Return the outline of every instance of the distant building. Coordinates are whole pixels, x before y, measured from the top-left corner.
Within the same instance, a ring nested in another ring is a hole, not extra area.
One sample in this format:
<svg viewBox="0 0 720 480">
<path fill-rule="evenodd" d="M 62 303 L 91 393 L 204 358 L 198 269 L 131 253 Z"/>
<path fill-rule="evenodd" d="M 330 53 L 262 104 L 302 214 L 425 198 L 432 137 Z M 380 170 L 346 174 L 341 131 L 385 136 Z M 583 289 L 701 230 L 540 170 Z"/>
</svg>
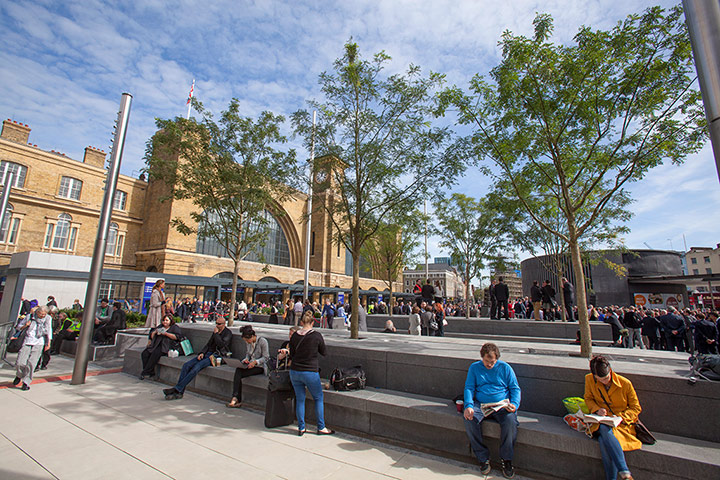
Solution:
<svg viewBox="0 0 720 480">
<path fill-rule="evenodd" d="M 684 257 L 688 275 L 703 275 L 707 274 L 720 273 L 720 244 L 717 244 L 716 248 L 708 247 L 691 247 L 689 251 L 685 253 Z"/>
<path fill-rule="evenodd" d="M 491 276 L 491 281 L 503 276 L 503 282 L 508 286 L 510 298 L 513 302 L 516 298 L 523 297 L 522 278 L 519 270 L 512 270 L 514 271 L 498 272 L 494 272 Z"/>
<path fill-rule="evenodd" d="M 451 266 L 452 266 L 451 257 L 435 257 L 434 259 L 434 263 L 439 264 L 445 264 Z"/>
<path fill-rule="evenodd" d="M 597 306 L 640 304 L 653 307 L 670 306 L 684 307 L 690 303 L 682 276 L 682 254 L 674 251 L 654 250 L 593 252 L 596 261 L 583 260 L 583 270 L 586 281 L 587 303 Z M 529 295 L 533 280 L 541 283 L 545 280 L 549 280 L 557 292 L 556 301 L 561 302 L 562 289 L 559 283 L 558 275 L 547 269 L 546 265 L 552 264 L 551 259 L 547 256 L 529 258 L 521 262 L 523 293 Z M 574 271 L 569 257 L 561 257 L 562 276 L 568 278 L 573 285 L 577 287 Z M 626 270 L 626 275 L 618 275 L 618 270 Z M 609 268 L 608 263 L 620 268 Z"/>
<path fill-rule="evenodd" d="M 447 264 L 438 262 L 428 264 L 428 277 L 434 286 L 436 281 L 440 282 L 443 291 L 446 298 L 464 299 L 465 285 L 456 269 Z M 412 270 L 408 269 L 404 270 L 403 275 L 403 292 L 408 293 L 412 293 L 413 287 L 419 278 L 424 285 L 426 277 L 424 267 Z"/>
</svg>

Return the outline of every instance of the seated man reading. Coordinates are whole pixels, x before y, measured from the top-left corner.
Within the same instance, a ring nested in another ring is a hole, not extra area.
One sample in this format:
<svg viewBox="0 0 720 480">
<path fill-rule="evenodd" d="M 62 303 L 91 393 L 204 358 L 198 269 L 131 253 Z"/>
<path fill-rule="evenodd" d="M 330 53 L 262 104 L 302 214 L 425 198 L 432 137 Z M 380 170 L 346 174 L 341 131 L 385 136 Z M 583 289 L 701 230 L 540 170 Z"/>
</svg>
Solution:
<svg viewBox="0 0 720 480">
<path fill-rule="evenodd" d="M 505 478 L 514 478 L 514 470 L 512 463 L 518 426 L 517 413 L 521 398 L 521 391 L 513 369 L 505 362 L 499 361 L 500 353 L 498 347 L 492 343 L 485 343 L 480 350 L 482 361 L 475 362 L 469 367 L 464 392 L 464 408 L 465 426 L 473 451 L 481 466 L 481 472 L 484 476 L 490 473 L 489 451 L 482 439 L 482 421 L 489 418 L 500 424 L 501 430 L 500 454 L 503 474 Z"/>
<path fill-rule="evenodd" d="M 210 339 L 198 355 L 185 363 L 182 368 L 177 384 L 174 387 L 163 390 L 166 400 L 173 400 L 182 398 L 186 387 L 195 377 L 201 370 L 211 365 L 217 366 L 222 362 L 222 358 L 229 353 L 232 342 L 232 332 L 226 326 L 226 320 L 219 315 L 216 320 L 216 326 Z"/>
</svg>

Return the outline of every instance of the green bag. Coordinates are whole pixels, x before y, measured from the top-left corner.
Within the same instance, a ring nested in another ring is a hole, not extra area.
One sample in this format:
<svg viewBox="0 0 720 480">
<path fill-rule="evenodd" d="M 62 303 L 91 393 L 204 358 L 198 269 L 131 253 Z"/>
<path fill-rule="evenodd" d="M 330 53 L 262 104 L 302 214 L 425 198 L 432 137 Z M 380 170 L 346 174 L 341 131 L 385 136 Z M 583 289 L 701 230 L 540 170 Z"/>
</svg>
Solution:
<svg viewBox="0 0 720 480">
<path fill-rule="evenodd" d="M 188 339 L 183 339 L 180 343 L 181 346 L 185 356 L 193 355 L 194 351 L 190 342 Z"/>
<path fill-rule="evenodd" d="M 579 409 L 584 413 L 587 414 L 591 413 L 585 402 L 583 398 L 579 397 L 568 397 L 562 400 L 565 407 L 570 414 L 576 414 Z"/>
</svg>

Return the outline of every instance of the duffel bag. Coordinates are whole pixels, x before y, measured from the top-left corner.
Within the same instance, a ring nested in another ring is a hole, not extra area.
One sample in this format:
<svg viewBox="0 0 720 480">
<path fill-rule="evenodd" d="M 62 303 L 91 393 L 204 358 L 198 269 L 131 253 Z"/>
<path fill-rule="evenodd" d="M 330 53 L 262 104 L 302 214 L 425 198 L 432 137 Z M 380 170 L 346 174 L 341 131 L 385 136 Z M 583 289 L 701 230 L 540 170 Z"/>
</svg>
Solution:
<svg viewBox="0 0 720 480">
<path fill-rule="evenodd" d="M 353 366 L 355 367 L 343 368 L 337 368 L 333 370 L 330 379 L 330 383 L 336 391 L 347 391 L 364 389 L 366 385 L 366 376 L 364 371 L 361 366 Z"/>
</svg>

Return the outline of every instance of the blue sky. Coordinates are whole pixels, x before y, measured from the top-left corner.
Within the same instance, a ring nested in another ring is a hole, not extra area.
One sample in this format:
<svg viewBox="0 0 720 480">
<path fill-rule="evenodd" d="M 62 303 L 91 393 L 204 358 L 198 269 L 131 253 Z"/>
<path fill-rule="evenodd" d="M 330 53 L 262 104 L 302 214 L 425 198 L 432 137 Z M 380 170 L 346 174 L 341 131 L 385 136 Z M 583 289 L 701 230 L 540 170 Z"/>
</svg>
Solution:
<svg viewBox="0 0 720 480">
<path fill-rule="evenodd" d="M 122 91 L 134 94 L 122 173 L 135 176 L 143 166 L 145 143 L 154 131 L 154 118 L 182 115 L 192 78 L 196 79 L 195 95 L 217 113 L 235 96 L 250 117 L 266 109 L 287 115 L 305 106 L 308 99 L 319 98 L 318 73 L 331 69 L 333 60 L 342 54 L 342 44 L 352 36 L 367 56 L 382 49 L 392 56 L 389 72 L 404 70 L 410 62 L 425 69 L 446 73 L 449 83 L 464 86 L 474 73 L 486 74 L 499 60 L 497 41 L 504 30 L 530 35 L 535 12 L 549 12 L 555 19 L 554 41 L 569 43 L 581 24 L 607 29 L 626 16 L 655 4 L 670 6 L 676 2 L 551 0 L 547 1 L 412 1 L 408 0 L 340 2 L 278 1 L 159 1 L 151 0 L 124 2 L 35 0 L 30 2 L 7 0 L 0 2 L 0 86 L 0 116 L 31 125 L 31 142 L 46 150 L 54 149 L 80 160 L 87 145 L 109 150 L 112 128 Z M 657 249 L 683 249 L 683 233 L 689 246 L 713 246 L 720 241 L 720 225 L 716 211 L 720 201 L 720 187 L 709 143 L 701 153 L 688 159 L 683 166 L 662 165 L 630 188 L 636 198 L 626 246 L 645 249 L 644 242 Z M 453 190 L 476 196 L 484 195 L 488 181 L 472 169 Z M 443 255 L 432 238 L 430 255 Z M 299 149 L 300 159 L 308 155 Z"/>
</svg>

